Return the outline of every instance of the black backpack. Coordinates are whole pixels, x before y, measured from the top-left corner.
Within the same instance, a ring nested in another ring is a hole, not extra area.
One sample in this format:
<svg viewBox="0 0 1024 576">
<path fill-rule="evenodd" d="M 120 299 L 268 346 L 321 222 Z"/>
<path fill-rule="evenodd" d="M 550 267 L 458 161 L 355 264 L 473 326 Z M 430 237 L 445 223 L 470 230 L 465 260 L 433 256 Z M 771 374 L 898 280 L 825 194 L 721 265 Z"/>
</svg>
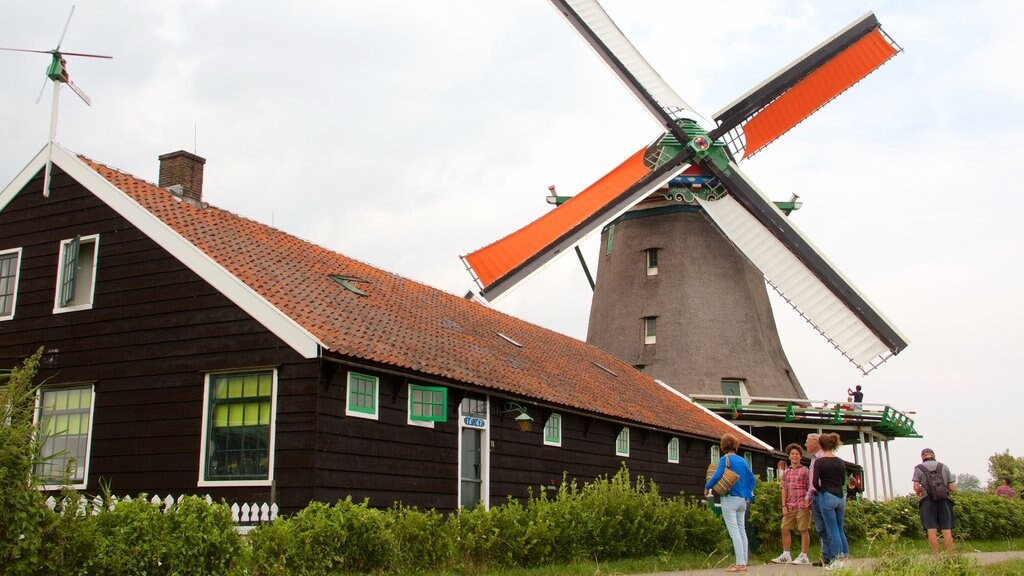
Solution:
<svg viewBox="0 0 1024 576">
<path fill-rule="evenodd" d="M 923 484 L 928 497 L 933 501 L 940 502 L 948 500 L 949 496 L 948 486 L 942 473 L 943 465 L 938 462 L 935 470 L 929 470 L 920 464 L 916 467 L 920 469 L 924 476 Z"/>
</svg>

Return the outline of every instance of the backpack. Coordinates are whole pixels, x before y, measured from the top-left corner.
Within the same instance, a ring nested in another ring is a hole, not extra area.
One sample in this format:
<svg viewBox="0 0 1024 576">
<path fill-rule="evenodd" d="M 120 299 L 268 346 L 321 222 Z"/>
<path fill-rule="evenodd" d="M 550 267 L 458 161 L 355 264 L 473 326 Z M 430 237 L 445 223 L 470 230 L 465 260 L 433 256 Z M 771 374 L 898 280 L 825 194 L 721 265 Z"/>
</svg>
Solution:
<svg viewBox="0 0 1024 576">
<path fill-rule="evenodd" d="M 948 486 L 942 473 L 943 465 L 939 462 L 934 470 L 929 470 L 920 464 L 916 466 L 924 474 L 924 480 L 922 483 L 928 496 L 932 501 L 939 502 L 948 500 L 949 496 Z"/>
</svg>

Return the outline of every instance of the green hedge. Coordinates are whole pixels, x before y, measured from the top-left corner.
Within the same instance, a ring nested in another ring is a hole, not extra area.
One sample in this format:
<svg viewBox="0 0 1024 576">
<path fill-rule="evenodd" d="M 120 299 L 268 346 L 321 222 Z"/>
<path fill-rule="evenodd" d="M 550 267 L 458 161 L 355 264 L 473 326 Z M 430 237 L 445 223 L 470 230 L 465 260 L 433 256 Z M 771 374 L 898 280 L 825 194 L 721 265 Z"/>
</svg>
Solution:
<svg viewBox="0 0 1024 576">
<path fill-rule="evenodd" d="M 917 497 L 909 496 L 882 502 L 863 500 L 847 502 L 844 526 L 848 538 L 852 541 L 879 542 L 910 538 L 924 538 L 925 534 L 919 519 Z M 953 498 L 957 524 L 953 534 L 959 538 L 982 540 L 999 540 L 1024 537 L 1024 500 L 1008 499 L 985 493 L 956 493 Z M 748 522 L 758 535 L 758 550 L 768 552 L 778 550 L 781 544 L 781 496 L 778 482 L 759 482 L 755 490 L 755 499 L 751 505 Z"/>
</svg>

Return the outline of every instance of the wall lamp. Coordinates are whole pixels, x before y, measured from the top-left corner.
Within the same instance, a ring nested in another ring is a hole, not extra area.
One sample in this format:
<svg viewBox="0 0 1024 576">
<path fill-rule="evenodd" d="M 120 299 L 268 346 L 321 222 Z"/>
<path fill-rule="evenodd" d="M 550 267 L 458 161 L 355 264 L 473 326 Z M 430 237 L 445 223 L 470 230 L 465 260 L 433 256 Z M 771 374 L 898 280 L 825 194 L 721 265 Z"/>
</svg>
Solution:
<svg viewBox="0 0 1024 576">
<path fill-rule="evenodd" d="M 506 402 L 502 411 L 500 412 L 503 414 L 517 412 L 518 414 L 515 418 L 517 424 L 520 430 L 524 432 L 530 432 L 533 418 L 529 416 L 525 407 L 513 402 Z"/>
</svg>

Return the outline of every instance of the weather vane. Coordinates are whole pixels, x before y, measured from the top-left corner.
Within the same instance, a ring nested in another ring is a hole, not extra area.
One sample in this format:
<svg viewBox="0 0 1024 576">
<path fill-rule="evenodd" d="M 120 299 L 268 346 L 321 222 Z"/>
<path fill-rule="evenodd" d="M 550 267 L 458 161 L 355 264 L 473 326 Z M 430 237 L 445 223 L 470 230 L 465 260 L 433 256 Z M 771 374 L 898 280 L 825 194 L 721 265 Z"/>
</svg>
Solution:
<svg viewBox="0 0 1024 576">
<path fill-rule="evenodd" d="M 91 105 L 91 100 L 69 77 L 65 56 L 71 56 L 112 59 L 112 56 L 69 52 L 62 52 L 61 47 L 75 9 L 73 5 L 65 26 L 56 47 L 51 50 L 40 50 L 16 48 L 0 48 L 0 50 L 50 54 L 52 59 L 46 73 L 48 79 L 53 82 L 53 92 L 48 145 L 47 162 L 44 175 L 43 195 L 48 198 L 52 164 L 52 146 L 55 142 L 59 103 L 60 87 L 65 84 L 75 92 L 87 105 Z M 37 99 L 37 103 L 41 98 L 45 85 L 45 81 Z"/>
</svg>

